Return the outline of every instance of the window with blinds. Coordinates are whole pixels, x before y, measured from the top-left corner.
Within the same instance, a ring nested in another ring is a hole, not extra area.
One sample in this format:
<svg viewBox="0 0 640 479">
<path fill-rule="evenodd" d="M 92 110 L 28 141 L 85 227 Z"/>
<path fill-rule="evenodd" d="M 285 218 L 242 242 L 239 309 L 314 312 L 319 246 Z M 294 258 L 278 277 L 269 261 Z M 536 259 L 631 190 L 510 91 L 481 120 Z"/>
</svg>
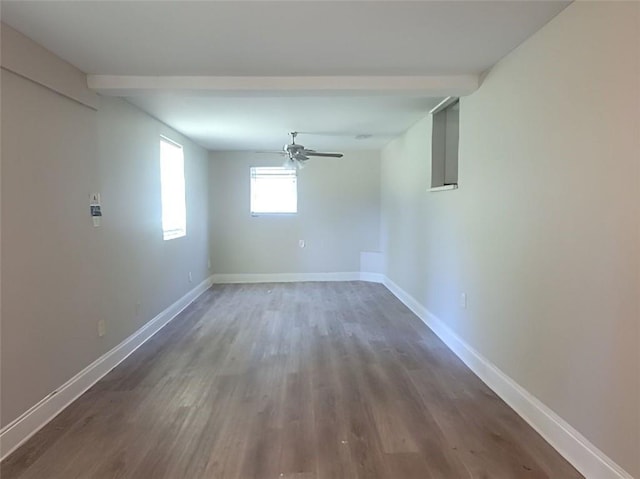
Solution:
<svg viewBox="0 0 640 479">
<path fill-rule="evenodd" d="M 162 211 L 162 220 L 163 236 L 164 240 L 168 240 L 186 236 L 186 213 L 185 190 L 184 159 L 182 146 L 166 138 L 160 137 L 160 144 L 161 201 Z"/>
<path fill-rule="evenodd" d="M 297 213 L 297 177 L 296 170 L 287 169 L 283 167 L 250 167 L 250 189 L 251 193 L 250 208 L 252 215 L 273 214 L 292 214 Z"/>
</svg>

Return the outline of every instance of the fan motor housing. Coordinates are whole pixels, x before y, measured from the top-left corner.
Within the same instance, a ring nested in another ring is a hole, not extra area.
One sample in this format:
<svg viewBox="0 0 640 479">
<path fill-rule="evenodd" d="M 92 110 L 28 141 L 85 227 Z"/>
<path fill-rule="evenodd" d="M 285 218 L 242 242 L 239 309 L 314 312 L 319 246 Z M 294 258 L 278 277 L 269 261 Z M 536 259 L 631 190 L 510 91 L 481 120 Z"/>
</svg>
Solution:
<svg viewBox="0 0 640 479">
<path fill-rule="evenodd" d="M 295 154 L 304 150 L 304 146 L 303 145 L 295 144 L 288 144 L 284 146 L 284 151 L 293 154 Z"/>
</svg>

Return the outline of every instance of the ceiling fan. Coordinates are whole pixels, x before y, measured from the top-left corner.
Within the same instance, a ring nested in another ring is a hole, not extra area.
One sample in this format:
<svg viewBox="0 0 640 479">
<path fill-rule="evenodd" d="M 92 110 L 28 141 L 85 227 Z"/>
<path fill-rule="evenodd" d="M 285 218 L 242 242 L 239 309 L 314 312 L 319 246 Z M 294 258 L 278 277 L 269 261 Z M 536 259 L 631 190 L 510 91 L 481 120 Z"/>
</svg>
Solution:
<svg viewBox="0 0 640 479">
<path fill-rule="evenodd" d="M 343 153 L 335 153 L 319 152 L 315 150 L 305 148 L 304 146 L 295 142 L 298 132 L 291 132 L 291 143 L 285 144 L 282 151 L 267 152 L 270 153 L 277 153 L 286 156 L 284 167 L 291 169 L 300 169 L 304 167 L 306 162 L 312 157 L 320 157 L 339 158 L 343 157 Z"/>
</svg>

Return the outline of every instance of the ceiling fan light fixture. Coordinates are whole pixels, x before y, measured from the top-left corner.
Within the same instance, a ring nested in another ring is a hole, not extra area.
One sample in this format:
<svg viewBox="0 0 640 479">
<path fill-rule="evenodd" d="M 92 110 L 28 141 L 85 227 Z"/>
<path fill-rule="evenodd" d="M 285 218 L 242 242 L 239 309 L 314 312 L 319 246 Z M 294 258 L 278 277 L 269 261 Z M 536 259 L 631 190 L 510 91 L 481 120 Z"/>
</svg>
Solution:
<svg viewBox="0 0 640 479">
<path fill-rule="evenodd" d="M 292 159 L 294 158 L 286 157 L 282 167 L 288 170 L 292 170 L 296 169 L 295 161 Z"/>
<path fill-rule="evenodd" d="M 307 161 L 312 157 L 339 158 L 343 157 L 342 153 L 319 152 L 315 150 L 305 148 L 304 145 L 295 143 L 297 132 L 290 132 L 292 143 L 284 145 L 282 151 L 257 151 L 260 153 L 265 153 L 278 154 L 286 157 L 286 159 L 283 165 L 284 168 L 291 169 L 302 169 Z"/>
</svg>

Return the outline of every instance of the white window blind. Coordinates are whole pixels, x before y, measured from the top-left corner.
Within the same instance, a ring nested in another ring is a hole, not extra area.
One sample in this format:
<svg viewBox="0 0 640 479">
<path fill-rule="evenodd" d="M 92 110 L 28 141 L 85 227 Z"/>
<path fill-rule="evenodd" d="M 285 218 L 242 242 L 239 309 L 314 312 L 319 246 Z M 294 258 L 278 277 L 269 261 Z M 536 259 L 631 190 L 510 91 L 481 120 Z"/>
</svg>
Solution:
<svg viewBox="0 0 640 479">
<path fill-rule="evenodd" d="M 163 236 L 164 240 L 168 240 L 186 236 L 186 213 L 185 192 L 184 159 L 182 146 L 165 138 L 161 137 L 160 142 L 161 199 Z"/>
<path fill-rule="evenodd" d="M 281 167 L 253 167 L 250 169 L 251 183 L 251 196 L 250 207 L 252 215 L 267 214 L 297 213 L 297 179 L 296 170 L 292 170 Z"/>
</svg>

